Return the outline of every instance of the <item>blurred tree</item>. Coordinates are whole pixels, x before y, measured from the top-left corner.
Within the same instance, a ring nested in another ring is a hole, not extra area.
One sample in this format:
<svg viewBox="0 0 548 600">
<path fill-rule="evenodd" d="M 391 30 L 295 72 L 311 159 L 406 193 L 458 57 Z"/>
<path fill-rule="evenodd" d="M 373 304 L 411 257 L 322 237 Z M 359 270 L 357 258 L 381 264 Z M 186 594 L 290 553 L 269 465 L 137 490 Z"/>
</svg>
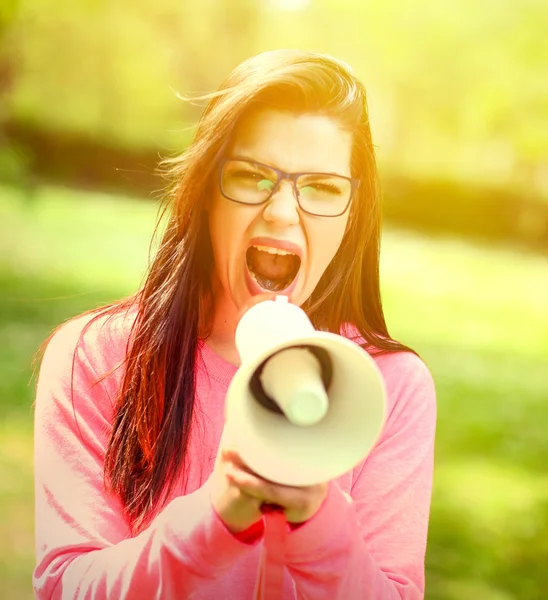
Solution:
<svg viewBox="0 0 548 600">
<path fill-rule="evenodd" d="M 13 80 L 15 72 L 13 39 L 10 39 L 13 25 L 20 5 L 20 0 L 5 0 L 0 6 L 0 125 L 6 117 L 7 110 L 6 103 L 8 95 L 13 86 Z"/>
<path fill-rule="evenodd" d="M 19 0 L 5 0 L 0 6 L 0 51 L 4 56 L 7 52 L 8 48 L 7 40 L 4 39 L 7 33 L 10 29 L 11 24 L 15 17 L 19 4 Z M 0 92 L 4 89 L 3 80 L 0 80 Z"/>
<path fill-rule="evenodd" d="M 196 86 L 199 91 L 203 92 L 215 89 L 231 70 L 234 66 L 258 51 L 256 40 L 260 19 L 261 9 L 260 4 L 254 0 L 206 0 L 207 11 L 203 3 L 199 5 L 189 3 L 185 4 L 184 22 L 192 23 L 191 34 L 185 41 L 183 49 L 179 44 L 179 53 L 187 58 L 182 80 Z M 190 55 L 193 61 L 187 61 Z"/>
<path fill-rule="evenodd" d="M 177 0 L 166 0 L 162 2 L 119 0 L 115 3 L 100 0 L 96 2 L 66 3 L 59 8 L 57 0 L 43 0 L 43 2 L 29 2 L 21 13 L 19 23 L 24 40 L 18 60 L 19 82 L 16 91 L 15 117 L 45 123 L 55 128 L 89 132 L 98 136 L 114 137 L 132 144 L 155 146 L 150 138 L 182 116 L 186 119 L 192 118 L 176 100 L 173 89 L 204 91 L 214 88 L 235 63 L 254 52 L 254 35 L 259 7 L 253 0 L 205 0 L 199 3 L 182 3 Z"/>
<path fill-rule="evenodd" d="M 234 65 L 253 53 L 276 47 L 297 47 L 335 54 L 351 63 L 369 90 L 372 123 L 381 161 L 393 170 L 412 174 L 521 185 L 548 194 L 548 167 L 545 150 L 548 144 L 548 45 L 544 42 L 548 23 L 548 4 L 543 0 L 500 1 L 452 0 L 370 0 L 361 3 L 348 0 L 205 0 L 199 3 L 176 0 L 81 0 L 26 0 L 18 3 L 12 0 L 2 7 L 3 29 L 10 32 L 13 61 L 16 70 L 9 108 L 11 118 L 34 123 L 41 127 L 86 133 L 98 139 L 113 140 L 128 145 L 154 148 L 171 143 L 170 129 L 181 127 L 194 120 L 198 111 L 176 100 L 174 90 L 183 94 L 214 90 Z"/>
<path fill-rule="evenodd" d="M 324 47 L 346 58 L 357 70 L 378 97 L 376 109 L 389 113 L 381 119 L 390 126 L 377 131 L 381 155 L 397 168 L 430 174 L 434 171 L 459 177 L 496 181 L 513 175 L 526 164 L 534 171 L 545 171 L 547 163 L 545 150 L 548 146 L 548 45 L 545 40 L 548 27 L 548 4 L 543 0 L 524 0 L 520 2 L 505 2 L 465 0 L 455 3 L 450 0 L 420 0 L 412 3 L 395 0 L 371 0 L 365 4 L 344 0 L 336 4 L 330 0 L 316 0 L 309 14 L 311 25 Z"/>
<path fill-rule="evenodd" d="M 18 38 L 15 34 L 14 24 L 21 4 L 20 0 L 5 0 L 0 6 L 0 180 L 27 185 L 32 181 L 28 171 L 28 157 L 24 149 L 9 143 L 5 130 L 5 125 L 11 114 L 10 102 L 17 72 L 17 63 L 16 59 L 18 47 Z M 28 197 L 33 197 L 29 192 Z"/>
</svg>

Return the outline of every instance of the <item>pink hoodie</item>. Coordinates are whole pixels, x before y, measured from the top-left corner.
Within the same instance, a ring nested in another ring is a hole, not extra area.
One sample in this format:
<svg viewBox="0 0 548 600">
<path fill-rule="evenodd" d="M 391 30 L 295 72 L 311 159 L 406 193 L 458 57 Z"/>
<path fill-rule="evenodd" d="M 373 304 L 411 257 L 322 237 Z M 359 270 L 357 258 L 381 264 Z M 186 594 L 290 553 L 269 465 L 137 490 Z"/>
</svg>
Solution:
<svg viewBox="0 0 548 600">
<path fill-rule="evenodd" d="M 187 480 L 179 483 L 167 505 L 144 531 L 132 538 L 120 501 L 106 492 L 103 483 L 103 467 L 118 386 L 131 323 L 131 317 L 104 318 L 92 325 L 77 343 L 89 315 L 65 324 L 48 345 L 40 372 L 35 415 L 36 568 L 33 580 L 37 598 L 114 600 L 153 599 L 238 600 L 253 599 L 264 536 L 260 530 L 248 539 L 230 533 L 211 507 L 206 481 L 211 474 L 224 423 L 224 397 L 236 369 L 202 343 L 197 372 L 197 403 L 189 451 L 192 458 Z M 434 386 L 428 369 L 413 353 L 396 353 L 376 358 L 388 391 L 388 416 L 380 441 L 365 461 L 329 485 L 328 496 L 318 513 L 308 522 L 293 530 L 286 529 L 269 555 L 267 568 L 283 573 L 283 599 L 376 600 L 418 600 L 424 596 L 424 560 L 431 493 L 436 412 Z M 114 371 L 100 383 L 95 383 L 102 375 Z M 71 373 L 74 378 L 71 398 Z M 268 587 L 268 577 L 261 584 Z"/>
</svg>

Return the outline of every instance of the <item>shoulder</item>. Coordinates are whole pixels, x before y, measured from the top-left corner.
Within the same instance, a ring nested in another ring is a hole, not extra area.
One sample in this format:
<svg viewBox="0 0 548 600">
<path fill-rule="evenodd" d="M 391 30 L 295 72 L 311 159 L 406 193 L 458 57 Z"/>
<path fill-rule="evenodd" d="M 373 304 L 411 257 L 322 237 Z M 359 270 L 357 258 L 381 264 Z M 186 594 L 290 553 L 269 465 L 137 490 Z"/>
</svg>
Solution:
<svg viewBox="0 0 548 600">
<path fill-rule="evenodd" d="M 382 353 L 375 348 L 369 347 L 356 328 L 350 324 L 346 324 L 341 331 L 341 335 L 359 345 L 367 351 L 376 363 L 383 377 L 389 397 L 389 402 L 399 395 L 413 391 L 418 392 L 422 390 L 430 394 L 434 394 L 434 383 L 430 371 L 422 359 L 411 351 L 402 351 Z"/>
<path fill-rule="evenodd" d="M 433 379 L 430 370 L 421 358 L 412 352 L 406 351 L 399 351 L 378 355 L 374 355 L 373 358 L 383 376 L 386 385 L 391 391 L 400 393 L 407 389 L 416 389 L 433 387 Z"/>
<path fill-rule="evenodd" d="M 97 311 L 75 317 L 58 327 L 48 341 L 41 364 L 39 382 L 43 384 L 47 382 L 59 384 L 70 379 L 71 385 L 104 378 L 104 387 L 114 389 L 119 379 L 117 374 L 124 362 L 132 326 L 135 319 L 135 312 L 123 311 L 110 313 Z"/>
<path fill-rule="evenodd" d="M 387 397 L 387 408 L 385 430 L 385 437 L 405 427 L 411 425 L 428 433 L 434 431 L 436 419 L 436 393 L 433 378 L 430 371 L 422 359 L 413 352 L 395 352 L 373 357 L 382 375 L 385 384 Z"/>
<path fill-rule="evenodd" d="M 58 327 L 50 338 L 46 348 L 46 353 L 50 354 L 54 353 L 59 357 L 83 353 L 92 359 L 98 355 L 103 356 L 107 354 L 116 354 L 123 350 L 125 355 L 128 340 L 135 317 L 134 311 L 112 312 L 98 311 L 80 315 L 69 320 Z"/>
</svg>

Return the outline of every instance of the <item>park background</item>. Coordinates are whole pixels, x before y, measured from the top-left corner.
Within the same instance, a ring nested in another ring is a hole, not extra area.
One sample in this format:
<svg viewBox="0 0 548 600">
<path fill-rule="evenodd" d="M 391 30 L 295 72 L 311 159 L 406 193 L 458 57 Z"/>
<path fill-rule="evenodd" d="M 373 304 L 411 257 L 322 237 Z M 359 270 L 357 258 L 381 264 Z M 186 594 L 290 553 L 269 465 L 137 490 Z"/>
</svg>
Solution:
<svg viewBox="0 0 548 600">
<path fill-rule="evenodd" d="M 382 249 L 382 294 L 391 335 L 415 348 L 428 364 L 436 381 L 439 411 L 435 480 L 427 558 L 427 600 L 540 600 L 547 597 L 548 575 L 548 72 L 548 4 L 543 0 L 218 0 L 78 0 L 0 0 L 0 546 L 0 596 L 6 600 L 32 599 L 33 538 L 32 357 L 54 326 L 84 310 L 127 295 L 139 286 L 147 266 L 149 242 L 165 184 L 156 170 L 159 159 L 180 152 L 188 142 L 202 106 L 185 103 L 177 96 L 214 90 L 234 66 L 253 53 L 284 46 L 331 53 L 351 64 L 368 89 L 371 121 L 384 191 L 385 230 Z"/>
</svg>

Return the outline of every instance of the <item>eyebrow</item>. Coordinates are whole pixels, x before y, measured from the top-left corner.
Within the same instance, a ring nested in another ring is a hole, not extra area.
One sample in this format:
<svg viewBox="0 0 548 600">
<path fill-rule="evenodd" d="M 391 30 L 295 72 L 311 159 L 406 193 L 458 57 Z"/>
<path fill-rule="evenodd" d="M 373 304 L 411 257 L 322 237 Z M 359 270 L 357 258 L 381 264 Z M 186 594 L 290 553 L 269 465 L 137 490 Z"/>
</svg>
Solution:
<svg viewBox="0 0 548 600">
<path fill-rule="evenodd" d="M 279 170 L 283 170 L 279 166 L 275 164 L 271 164 L 270 162 L 261 160 L 246 154 L 239 154 L 235 155 L 230 155 L 229 158 L 236 160 L 241 160 L 259 164 L 260 165 L 268 166 Z"/>
<path fill-rule="evenodd" d="M 351 178 L 351 175 L 344 175 L 331 171 L 300 171 L 290 172 L 286 171 L 278 166 L 274 164 L 270 164 L 244 154 L 239 154 L 237 155 L 232 155 L 228 158 L 235 160 L 239 160 L 246 161 L 254 163 L 258 165 L 272 168 L 276 169 L 285 173 L 292 174 L 296 173 L 301 174 L 333 175 L 349 179 Z"/>
<path fill-rule="evenodd" d="M 258 160 L 249 156 L 241 155 L 230 155 L 228 158 L 232 160 L 238 160 L 243 161 L 250 162 L 259 166 L 263 166 L 278 169 L 278 167 L 274 165 L 269 164 L 268 162 L 264 162 L 260 160 Z"/>
</svg>

